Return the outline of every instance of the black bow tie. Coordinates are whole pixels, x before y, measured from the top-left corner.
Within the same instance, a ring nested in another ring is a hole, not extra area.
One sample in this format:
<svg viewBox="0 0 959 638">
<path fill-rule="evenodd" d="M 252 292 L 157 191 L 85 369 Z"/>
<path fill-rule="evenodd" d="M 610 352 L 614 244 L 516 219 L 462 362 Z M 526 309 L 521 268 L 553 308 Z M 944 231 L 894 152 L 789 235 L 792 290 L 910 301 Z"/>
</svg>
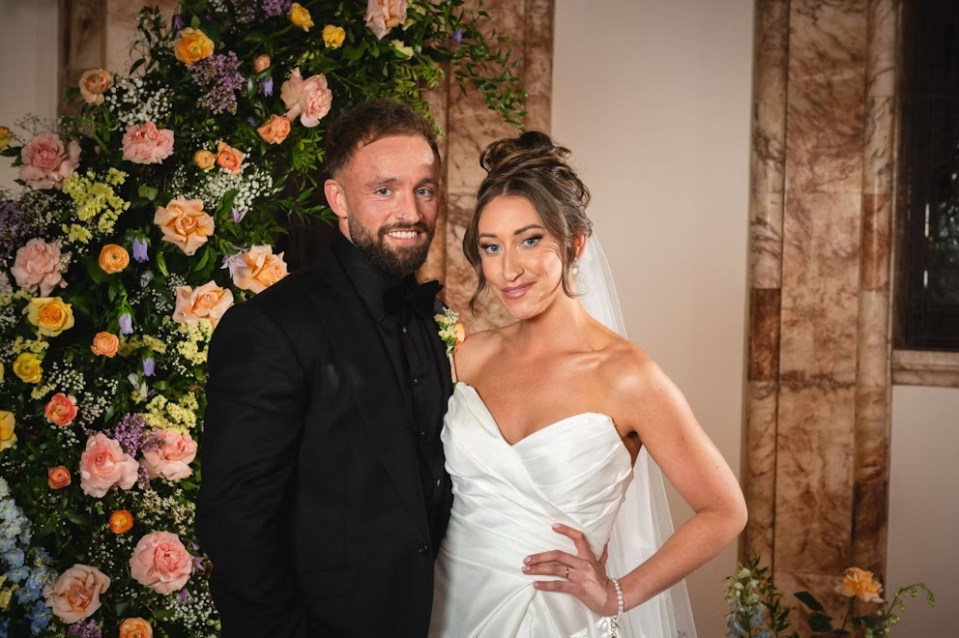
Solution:
<svg viewBox="0 0 959 638">
<path fill-rule="evenodd" d="M 432 316 L 434 312 L 436 297 L 442 286 L 438 281 L 432 280 L 418 285 L 414 280 L 409 279 L 385 291 L 383 297 L 384 312 L 388 315 L 393 314 L 401 314 L 406 310 L 412 310 L 428 317 Z"/>
</svg>

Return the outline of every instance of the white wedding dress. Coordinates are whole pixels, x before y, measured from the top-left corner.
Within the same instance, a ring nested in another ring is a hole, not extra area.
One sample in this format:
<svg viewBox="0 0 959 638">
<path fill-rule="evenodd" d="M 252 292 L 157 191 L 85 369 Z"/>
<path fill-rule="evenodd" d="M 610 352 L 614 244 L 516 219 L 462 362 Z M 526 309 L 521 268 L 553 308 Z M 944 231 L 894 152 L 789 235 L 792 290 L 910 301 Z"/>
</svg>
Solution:
<svg viewBox="0 0 959 638">
<path fill-rule="evenodd" d="M 556 522 L 583 531 L 597 556 L 608 543 L 607 574 L 623 576 L 649 558 L 673 531 L 660 470 L 643 447 L 633 464 L 610 416 L 594 413 L 572 415 L 533 433 L 510 446 L 476 389 L 459 381 L 450 399 L 442 436 L 454 497 L 450 522 L 436 561 L 430 638 L 580 638 L 609 636 L 608 620 L 597 616 L 570 594 L 534 590 L 532 582 L 546 579 L 522 574 L 523 559 L 530 554 L 557 549 L 576 554 L 573 542 L 550 528 Z M 695 638 L 696 632 L 684 582 L 680 582 L 623 615 L 617 635 L 623 638 Z M 603 250 L 594 234 L 588 241 L 575 283 L 583 307 L 600 322 L 624 337 L 626 333 L 616 291 Z"/>
</svg>

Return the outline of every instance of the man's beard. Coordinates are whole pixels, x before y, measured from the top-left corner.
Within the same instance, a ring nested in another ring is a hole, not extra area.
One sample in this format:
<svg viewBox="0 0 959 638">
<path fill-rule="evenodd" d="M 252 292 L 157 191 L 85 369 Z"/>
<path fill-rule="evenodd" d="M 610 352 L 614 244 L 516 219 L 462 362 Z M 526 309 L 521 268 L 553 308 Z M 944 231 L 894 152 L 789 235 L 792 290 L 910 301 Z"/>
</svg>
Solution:
<svg viewBox="0 0 959 638">
<path fill-rule="evenodd" d="M 352 242 L 374 266 L 397 277 L 405 277 L 413 273 L 425 262 L 435 230 L 422 222 L 411 224 L 399 223 L 379 228 L 375 236 L 351 214 L 348 218 L 348 225 Z M 414 247 L 394 250 L 387 246 L 385 237 L 387 233 L 398 230 L 406 230 L 426 233 L 426 242 Z"/>
</svg>

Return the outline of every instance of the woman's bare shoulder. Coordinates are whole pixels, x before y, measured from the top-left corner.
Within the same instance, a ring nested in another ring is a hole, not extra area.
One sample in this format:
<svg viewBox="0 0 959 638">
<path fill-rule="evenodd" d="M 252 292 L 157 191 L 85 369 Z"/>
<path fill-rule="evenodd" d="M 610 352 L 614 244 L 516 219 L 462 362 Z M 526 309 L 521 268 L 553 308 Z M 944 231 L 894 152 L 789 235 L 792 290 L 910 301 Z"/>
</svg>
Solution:
<svg viewBox="0 0 959 638">
<path fill-rule="evenodd" d="M 510 326 L 502 328 L 494 328 L 469 334 L 457 348 L 454 354 L 454 360 L 458 378 L 467 382 L 500 350 L 507 337 Z"/>
</svg>

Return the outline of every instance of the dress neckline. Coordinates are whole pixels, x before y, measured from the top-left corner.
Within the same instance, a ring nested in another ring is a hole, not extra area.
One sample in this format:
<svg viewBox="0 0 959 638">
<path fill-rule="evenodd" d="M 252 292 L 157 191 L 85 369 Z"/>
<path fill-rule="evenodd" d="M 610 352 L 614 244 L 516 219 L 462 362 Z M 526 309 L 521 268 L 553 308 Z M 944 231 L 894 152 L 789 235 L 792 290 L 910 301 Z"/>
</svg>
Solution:
<svg viewBox="0 0 959 638">
<path fill-rule="evenodd" d="M 606 420 L 615 429 L 615 423 L 611 416 L 602 413 L 590 411 L 585 411 L 577 413 L 561 418 L 533 431 L 514 443 L 510 443 L 504 435 L 496 419 L 477 389 L 465 382 L 461 381 L 457 381 L 456 388 L 463 386 L 469 390 L 482 406 L 491 423 L 494 427 L 501 441 L 508 447 L 514 449 L 521 445 L 525 442 L 541 433 L 551 429 L 556 426 L 585 416 L 597 416 Z"/>
</svg>

